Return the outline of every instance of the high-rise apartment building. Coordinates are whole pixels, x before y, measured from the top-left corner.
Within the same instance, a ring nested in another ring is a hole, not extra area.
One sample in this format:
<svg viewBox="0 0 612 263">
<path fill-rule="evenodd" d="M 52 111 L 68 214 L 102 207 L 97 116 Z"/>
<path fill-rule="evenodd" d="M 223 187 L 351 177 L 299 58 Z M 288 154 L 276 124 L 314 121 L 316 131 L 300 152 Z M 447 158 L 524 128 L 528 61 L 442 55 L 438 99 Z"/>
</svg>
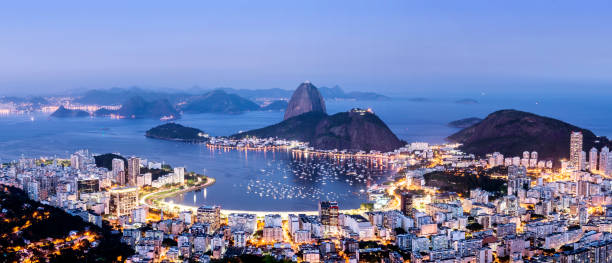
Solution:
<svg viewBox="0 0 612 263">
<path fill-rule="evenodd" d="M 570 164 L 573 168 L 578 169 L 582 168 L 581 167 L 581 156 L 583 144 L 583 136 L 581 132 L 572 132 L 570 136 Z"/>
<path fill-rule="evenodd" d="M 173 171 L 174 172 L 174 176 L 176 176 L 175 184 L 176 183 L 182 184 L 184 183 L 185 173 L 185 168 L 183 167 L 175 167 Z"/>
<path fill-rule="evenodd" d="M 116 176 L 115 179 L 116 183 L 121 186 L 125 186 L 126 184 L 126 172 L 124 171 L 119 171 Z"/>
<path fill-rule="evenodd" d="M 408 192 L 405 192 L 401 194 L 400 199 L 401 197 L 400 204 L 400 209 L 403 214 L 412 217 L 413 215 L 413 194 L 412 194 Z"/>
<path fill-rule="evenodd" d="M 321 224 L 325 227 L 333 228 L 337 228 L 339 224 L 339 210 L 338 203 L 334 201 L 323 201 L 319 203 L 319 214 L 321 222 Z"/>
<path fill-rule="evenodd" d="M 110 190 L 109 210 L 110 214 L 118 217 L 126 215 L 131 215 L 132 210 L 134 210 L 138 205 L 138 188 L 134 187 L 122 187 L 120 188 L 114 188 Z"/>
<path fill-rule="evenodd" d="M 136 184 L 136 178 L 140 173 L 140 159 L 136 157 L 133 157 L 128 159 L 128 167 L 127 180 L 127 184 L 131 186 L 135 186 Z"/>
<path fill-rule="evenodd" d="M 77 188 L 78 194 L 85 193 L 92 193 L 100 191 L 99 183 L 99 179 L 95 178 L 90 178 L 88 179 L 83 179 L 77 180 Z"/>
<path fill-rule="evenodd" d="M 596 148 L 594 147 L 590 149 L 589 156 L 589 170 L 591 171 L 595 171 L 597 170 L 598 156 L 598 152 Z"/>
<path fill-rule="evenodd" d="M 80 157 L 80 156 L 76 154 L 72 154 L 70 160 L 70 164 L 71 168 L 76 169 L 81 169 L 80 164 L 81 166 Z"/>
<path fill-rule="evenodd" d="M 112 161 L 112 172 L 114 177 L 116 178 L 119 171 L 125 171 L 125 164 L 123 160 L 118 158 L 114 158 Z"/>
<path fill-rule="evenodd" d="M 221 219 L 220 218 L 220 213 L 221 207 L 219 206 L 202 206 L 198 208 L 196 218 L 198 223 L 208 223 L 210 226 L 210 230 L 213 232 L 219 228 Z"/>
<path fill-rule="evenodd" d="M 609 158 L 610 152 L 608 147 L 604 146 L 601 150 L 600 152 L 599 165 L 599 171 L 605 174 L 608 174 L 610 171 Z"/>
</svg>

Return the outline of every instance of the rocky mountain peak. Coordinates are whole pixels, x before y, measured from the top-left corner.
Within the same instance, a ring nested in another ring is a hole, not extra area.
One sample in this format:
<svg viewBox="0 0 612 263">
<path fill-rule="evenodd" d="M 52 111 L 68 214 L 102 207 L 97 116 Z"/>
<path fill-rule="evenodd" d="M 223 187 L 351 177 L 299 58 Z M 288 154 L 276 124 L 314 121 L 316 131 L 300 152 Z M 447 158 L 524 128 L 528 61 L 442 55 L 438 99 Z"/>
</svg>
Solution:
<svg viewBox="0 0 612 263">
<path fill-rule="evenodd" d="M 325 102 L 322 96 L 316 87 L 308 81 L 306 81 L 300 85 L 293 94 L 290 100 L 284 116 L 284 120 L 306 113 L 311 112 L 317 112 L 326 113 L 326 109 Z"/>
</svg>

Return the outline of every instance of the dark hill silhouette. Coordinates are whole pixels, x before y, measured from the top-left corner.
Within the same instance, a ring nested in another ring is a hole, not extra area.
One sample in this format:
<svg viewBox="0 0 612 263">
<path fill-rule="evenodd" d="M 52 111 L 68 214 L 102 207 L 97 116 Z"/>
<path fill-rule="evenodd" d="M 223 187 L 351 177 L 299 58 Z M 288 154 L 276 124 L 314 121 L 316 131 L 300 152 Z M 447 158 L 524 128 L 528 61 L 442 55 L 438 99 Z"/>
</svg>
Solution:
<svg viewBox="0 0 612 263">
<path fill-rule="evenodd" d="M 222 90 L 215 90 L 200 96 L 193 97 L 186 101 L 186 103 L 179 108 L 186 113 L 231 113 L 229 114 L 241 113 L 245 111 L 254 111 L 260 109 L 259 105 L 250 100 L 246 99 L 235 94 L 229 94 Z"/>
<path fill-rule="evenodd" d="M 505 155 L 518 156 L 524 151 L 537 151 L 540 159 L 552 159 L 556 161 L 560 159 L 569 157 L 570 132 L 579 130 L 583 135 L 583 148 L 586 152 L 592 147 L 599 148 L 610 145 L 610 141 L 605 137 L 598 137 L 591 131 L 555 119 L 517 110 L 501 110 L 492 113 L 479 123 L 464 129 L 448 137 L 448 141 L 463 143 L 461 149 L 468 153 L 473 153 L 480 156 L 497 151 Z"/>
<path fill-rule="evenodd" d="M 252 136 L 262 138 L 268 138 L 270 137 L 309 142 L 309 145 L 317 149 L 331 150 L 332 149 L 357 151 L 361 150 L 365 151 L 376 150 L 386 152 L 402 147 L 406 144 L 397 137 L 377 115 L 365 110 L 355 109 L 348 112 L 342 112 L 330 116 L 324 113 L 316 111 L 308 112 L 288 119 L 274 125 L 234 135 L 231 137 L 238 138 L 242 138 L 248 136 Z"/>
</svg>

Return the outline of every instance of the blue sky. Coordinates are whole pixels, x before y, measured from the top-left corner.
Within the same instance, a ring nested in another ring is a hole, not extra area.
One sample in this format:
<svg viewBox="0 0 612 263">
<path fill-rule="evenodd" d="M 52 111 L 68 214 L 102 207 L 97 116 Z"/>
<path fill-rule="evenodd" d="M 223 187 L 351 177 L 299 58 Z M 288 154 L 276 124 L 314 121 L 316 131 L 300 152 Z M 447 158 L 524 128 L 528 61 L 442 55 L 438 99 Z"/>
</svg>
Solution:
<svg viewBox="0 0 612 263">
<path fill-rule="evenodd" d="M 4 3 L 0 11 L 0 89 L 2 93 L 47 92 L 78 89 L 134 86 L 183 89 L 191 87 L 278 88 L 292 89 L 305 79 L 323 87 L 337 84 L 348 90 L 367 90 L 393 94 L 454 92 L 563 91 L 572 92 L 576 90 L 596 92 L 612 88 L 612 1 L 352 1 L 122 1 L 43 1 L 37 2 L 15 1 Z"/>
</svg>

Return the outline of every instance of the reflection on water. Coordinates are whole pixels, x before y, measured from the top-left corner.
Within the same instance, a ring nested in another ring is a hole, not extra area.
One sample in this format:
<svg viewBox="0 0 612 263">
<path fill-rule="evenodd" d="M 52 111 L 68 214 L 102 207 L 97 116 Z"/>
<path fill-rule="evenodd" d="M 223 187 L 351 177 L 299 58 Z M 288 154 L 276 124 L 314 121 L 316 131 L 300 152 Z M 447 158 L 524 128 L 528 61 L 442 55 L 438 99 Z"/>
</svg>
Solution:
<svg viewBox="0 0 612 263">
<path fill-rule="evenodd" d="M 260 152 L 251 152 L 217 149 L 209 149 L 212 155 L 217 157 L 238 153 L 245 164 L 257 165 L 257 169 L 246 175 L 243 180 L 236 180 L 232 182 L 231 187 L 232 196 L 237 197 L 242 196 L 240 203 L 249 203 L 253 199 L 261 204 L 253 206 L 241 206 L 241 209 L 258 210 L 262 203 L 273 204 L 273 206 L 263 205 L 271 210 L 295 210 L 314 209 L 319 200 L 337 200 L 347 208 L 352 208 L 367 200 L 365 190 L 370 185 L 381 181 L 392 175 L 392 166 L 384 167 L 366 159 L 340 158 L 312 155 L 308 157 L 290 152 L 282 151 Z M 166 200 L 174 202 L 191 205 L 214 204 L 216 200 L 207 198 L 207 189 L 185 193 Z M 215 185 L 209 189 L 214 192 Z"/>
</svg>

